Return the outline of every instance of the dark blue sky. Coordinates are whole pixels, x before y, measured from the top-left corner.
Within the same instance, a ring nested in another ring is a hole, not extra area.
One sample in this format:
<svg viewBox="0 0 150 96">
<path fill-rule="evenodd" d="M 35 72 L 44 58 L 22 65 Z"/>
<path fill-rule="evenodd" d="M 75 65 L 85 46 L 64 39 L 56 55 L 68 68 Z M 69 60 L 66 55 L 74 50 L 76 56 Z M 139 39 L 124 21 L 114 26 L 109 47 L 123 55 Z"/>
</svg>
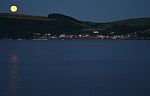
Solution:
<svg viewBox="0 0 150 96">
<path fill-rule="evenodd" d="M 9 12 L 9 7 L 11 4 L 15 4 L 18 5 L 19 9 L 18 13 L 32 15 L 39 15 L 46 16 L 50 13 L 60 13 L 74 17 L 80 20 L 85 20 L 99 22 L 105 22 L 114 21 L 122 19 L 134 18 L 145 17 L 150 17 L 150 0 L 0 0 L 0 12 Z"/>
</svg>

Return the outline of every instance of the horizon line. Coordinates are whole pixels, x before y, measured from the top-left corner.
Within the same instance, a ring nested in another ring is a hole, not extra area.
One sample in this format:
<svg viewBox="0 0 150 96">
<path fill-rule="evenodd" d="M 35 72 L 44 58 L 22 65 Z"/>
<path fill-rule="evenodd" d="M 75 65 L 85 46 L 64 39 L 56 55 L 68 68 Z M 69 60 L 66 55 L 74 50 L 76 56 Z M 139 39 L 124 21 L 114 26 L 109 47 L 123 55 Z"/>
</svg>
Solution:
<svg viewBox="0 0 150 96">
<path fill-rule="evenodd" d="M 87 20 L 80 20 L 76 18 L 72 17 L 74 16 L 65 15 L 67 14 L 57 13 L 49 13 L 51 14 L 58 14 L 68 16 L 73 18 L 79 21 L 86 22 L 99 23 L 108 23 L 115 22 L 128 20 L 135 19 L 150 19 L 150 17 L 136 17 L 123 19 L 115 20 L 102 22 L 98 22 Z M 26 14 L 16 13 L 18 12 L 14 13 L 10 12 L 5 13 L 7 12 L 3 12 L 1 13 L 0 11 L 0 16 L 6 15 L 15 16 L 15 15 L 22 16 L 20 15 L 25 16 L 34 17 L 38 18 L 49 19 L 48 16 L 49 14 L 47 16 L 41 15 L 36 15 Z"/>
</svg>

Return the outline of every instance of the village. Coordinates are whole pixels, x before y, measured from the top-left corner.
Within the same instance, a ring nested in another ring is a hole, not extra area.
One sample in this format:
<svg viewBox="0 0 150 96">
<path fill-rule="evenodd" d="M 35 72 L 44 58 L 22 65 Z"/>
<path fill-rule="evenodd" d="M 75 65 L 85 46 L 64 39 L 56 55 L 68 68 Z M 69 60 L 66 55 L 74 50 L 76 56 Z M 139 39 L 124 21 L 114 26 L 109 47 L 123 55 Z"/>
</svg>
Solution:
<svg viewBox="0 0 150 96">
<path fill-rule="evenodd" d="M 61 40 L 74 40 L 78 39 L 76 40 L 80 39 L 78 40 L 82 39 L 81 40 L 95 39 L 106 40 L 110 40 L 108 39 L 113 40 L 118 40 L 116 39 L 124 40 L 133 39 L 137 39 L 138 37 L 137 38 L 137 33 L 131 34 L 124 34 L 118 35 L 113 32 L 110 32 L 112 33 L 106 35 L 98 33 L 100 32 L 98 31 L 93 31 L 92 34 L 87 33 L 81 34 L 64 34 L 66 33 L 58 35 L 53 35 L 50 33 L 43 34 L 39 33 L 34 33 L 33 40 L 56 40 L 54 39 L 58 40 L 56 39 Z"/>
</svg>

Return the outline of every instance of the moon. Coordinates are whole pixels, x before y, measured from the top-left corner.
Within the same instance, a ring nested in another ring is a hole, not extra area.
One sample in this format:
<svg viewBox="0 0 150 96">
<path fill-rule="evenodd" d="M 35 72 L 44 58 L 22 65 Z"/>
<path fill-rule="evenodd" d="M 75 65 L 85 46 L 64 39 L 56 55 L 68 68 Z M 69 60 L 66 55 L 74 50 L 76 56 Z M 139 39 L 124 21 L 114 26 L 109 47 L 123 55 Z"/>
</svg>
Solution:
<svg viewBox="0 0 150 96">
<path fill-rule="evenodd" d="M 10 8 L 10 11 L 14 13 L 15 12 L 17 12 L 17 8 L 18 9 L 16 5 L 12 5 Z"/>
</svg>

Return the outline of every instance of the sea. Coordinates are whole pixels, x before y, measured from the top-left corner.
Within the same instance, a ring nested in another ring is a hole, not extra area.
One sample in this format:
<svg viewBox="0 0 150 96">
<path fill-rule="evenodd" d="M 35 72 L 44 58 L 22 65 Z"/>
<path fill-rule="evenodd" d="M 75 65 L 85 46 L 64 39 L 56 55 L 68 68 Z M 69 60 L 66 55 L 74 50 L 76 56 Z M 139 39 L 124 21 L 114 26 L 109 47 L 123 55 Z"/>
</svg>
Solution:
<svg viewBox="0 0 150 96">
<path fill-rule="evenodd" d="M 0 40 L 0 96 L 150 96 L 150 40 L 52 40 L 42 41 L 26 40 Z"/>
</svg>

